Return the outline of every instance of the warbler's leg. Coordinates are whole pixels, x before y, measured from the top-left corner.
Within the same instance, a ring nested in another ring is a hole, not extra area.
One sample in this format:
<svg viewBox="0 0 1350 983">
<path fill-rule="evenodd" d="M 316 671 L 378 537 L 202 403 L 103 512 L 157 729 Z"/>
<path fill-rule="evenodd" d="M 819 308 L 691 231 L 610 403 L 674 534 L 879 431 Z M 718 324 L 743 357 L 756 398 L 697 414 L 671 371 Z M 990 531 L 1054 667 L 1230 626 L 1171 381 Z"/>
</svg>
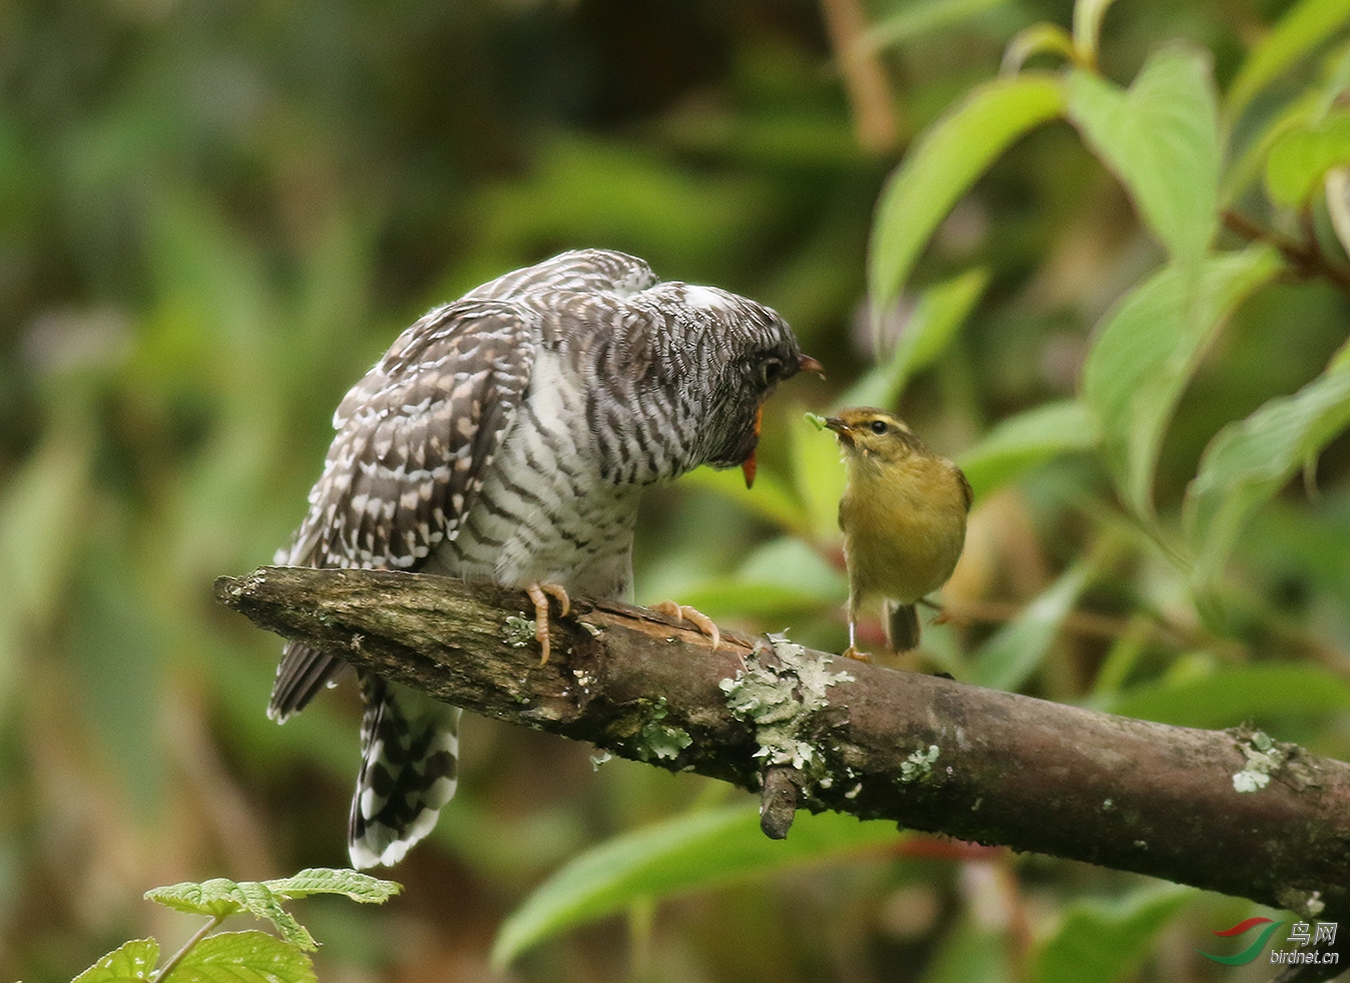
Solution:
<svg viewBox="0 0 1350 983">
<path fill-rule="evenodd" d="M 547 664 L 551 653 L 549 621 L 550 616 L 549 601 L 550 596 L 559 602 L 559 617 L 564 617 L 570 612 L 570 599 L 564 587 L 550 583 L 532 583 L 525 588 L 535 608 L 536 638 L 540 645 L 541 651 L 540 665 Z"/>
<path fill-rule="evenodd" d="M 845 657 L 859 661 L 871 662 L 871 655 L 856 648 L 856 611 L 852 599 L 850 599 L 848 620 L 849 634 L 849 644 L 846 650 L 841 654 Z"/>
<path fill-rule="evenodd" d="M 720 631 L 715 623 L 708 617 L 693 607 L 682 605 L 672 600 L 668 600 L 651 605 L 651 609 L 674 619 L 691 622 L 703 634 L 709 637 L 711 641 L 711 650 L 716 651 L 720 644 Z"/>
</svg>

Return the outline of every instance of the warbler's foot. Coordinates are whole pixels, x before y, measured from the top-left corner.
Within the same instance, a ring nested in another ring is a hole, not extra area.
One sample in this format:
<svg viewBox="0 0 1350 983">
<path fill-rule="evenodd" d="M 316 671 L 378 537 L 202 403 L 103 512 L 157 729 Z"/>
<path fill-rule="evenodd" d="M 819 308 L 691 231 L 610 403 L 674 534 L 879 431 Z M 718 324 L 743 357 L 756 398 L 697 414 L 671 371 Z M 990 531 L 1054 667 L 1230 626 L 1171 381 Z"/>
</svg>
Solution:
<svg viewBox="0 0 1350 983">
<path fill-rule="evenodd" d="M 693 607 L 682 605 L 672 600 L 668 600 L 651 605 L 651 609 L 676 620 L 689 621 L 703 634 L 709 637 L 711 641 L 711 650 L 716 651 L 720 643 L 720 631 L 715 623 L 705 615 Z"/>
<path fill-rule="evenodd" d="M 857 649 L 854 645 L 850 644 L 842 654 L 844 657 L 863 662 L 871 662 L 872 658 L 871 654 Z"/>
<path fill-rule="evenodd" d="M 536 638 L 540 645 L 541 653 L 540 665 L 546 664 L 550 656 L 550 632 L 549 625 L 550 611 L 549 598 L 557 599 L 559 606 L 559 617 L 564 617 L 570 612 L 570 599 L 564 587 L 550 583 L 532 583 L 525 588 L 527 594 L 535 606 Z"/>
</svg>

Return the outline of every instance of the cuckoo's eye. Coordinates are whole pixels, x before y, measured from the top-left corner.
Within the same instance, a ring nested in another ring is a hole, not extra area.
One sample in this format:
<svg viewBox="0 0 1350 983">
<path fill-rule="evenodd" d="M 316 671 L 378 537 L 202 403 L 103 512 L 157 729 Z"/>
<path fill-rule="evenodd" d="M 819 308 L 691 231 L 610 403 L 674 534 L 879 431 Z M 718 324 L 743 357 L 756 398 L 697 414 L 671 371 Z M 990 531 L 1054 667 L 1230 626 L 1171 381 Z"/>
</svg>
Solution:
<svg viewBox="0 0 1350 983">
<path fill-rule="evenodd" d="M 888 426 L 886 422 L 878 419 L 871 422 L 870 428 L 873 433 L 878 435 L 882 435 L 888 432 Z"/>
<path fill-rule="evenodd" d="M 766 386 L 774 384 L 781 380 L 783 376 L 784 364 L 781 360 L 775 357 L 769 357 L 764 363 L 761 370 L 763 382 Z"/>
</svg>

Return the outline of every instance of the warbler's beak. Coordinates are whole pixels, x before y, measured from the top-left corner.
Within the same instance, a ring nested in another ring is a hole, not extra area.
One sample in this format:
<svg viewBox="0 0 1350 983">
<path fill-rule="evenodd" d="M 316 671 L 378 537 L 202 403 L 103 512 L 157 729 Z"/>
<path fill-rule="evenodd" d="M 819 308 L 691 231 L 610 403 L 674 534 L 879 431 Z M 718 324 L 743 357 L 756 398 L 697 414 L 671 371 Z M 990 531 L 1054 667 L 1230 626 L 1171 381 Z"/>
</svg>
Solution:
<svg viewBox="0 0 1350 983">
<path fill-rule="evenodd" d="M 746 483 L 747 490 L 752 487 L 757 467 L 755 452 L 752 448 L 749 456 L 743 461 L 741 466 Z M 754 427 L 754 435 L 757 441 L 761 431 L 763 409 L 761 404 L 757 412 Z"/>
<path fill-rule="evenodd" d="M 825 427 L 835 432 L 839 440 L 849 446 L 854 444 L 852 427 L 841 418 L 837 417 L 826 418 L 824 422 Z"/>
<path fill-rule="evenodd" d="M 820 378 L 824 379 L 825 375 L 823 367 L 819 361 L 808 355 L 802 355 L 799 360 L 799 369 L 803 371 L 809 371 L 817 373 Z"/>
</svg>

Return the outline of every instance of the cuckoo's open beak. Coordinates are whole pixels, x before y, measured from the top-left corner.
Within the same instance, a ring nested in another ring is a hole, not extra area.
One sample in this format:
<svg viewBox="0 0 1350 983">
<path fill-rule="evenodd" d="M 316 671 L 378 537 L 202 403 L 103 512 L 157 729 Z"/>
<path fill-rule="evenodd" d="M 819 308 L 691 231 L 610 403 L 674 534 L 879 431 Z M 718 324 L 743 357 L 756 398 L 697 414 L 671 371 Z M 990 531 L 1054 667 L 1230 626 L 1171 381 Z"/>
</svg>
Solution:
<svg viewBox="0 0 1350 983">
<path fill-rule="evenodd" d="M 823 367 L 819 361 L 808 355 L 801 355 L 799 361 L 799 369 L 803 371 L 808 371 L 815 372 L 824 380 L 825 376 Z"/>
</svg>

